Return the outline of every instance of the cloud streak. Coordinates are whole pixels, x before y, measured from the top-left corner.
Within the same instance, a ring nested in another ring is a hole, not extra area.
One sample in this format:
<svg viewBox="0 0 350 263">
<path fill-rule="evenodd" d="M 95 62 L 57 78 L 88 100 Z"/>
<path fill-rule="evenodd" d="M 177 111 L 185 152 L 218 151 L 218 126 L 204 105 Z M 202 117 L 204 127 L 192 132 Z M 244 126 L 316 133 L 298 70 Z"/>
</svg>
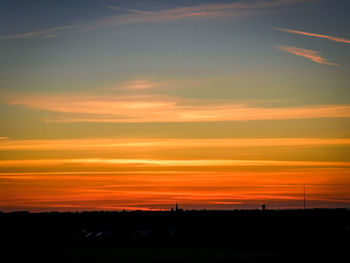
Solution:
<svg viewBox="0 0 350 263">
<path fill-rule="evenodd" d="M 146 79 L 136 79 L 138 80 L 134 80 L 127 83 L 123 86 L 124 89 L 133 90 L 142 90 L 155 88 L 159 86 L 159 84 L 148 80 Z"/>
<path fill-rule="evenodd" d="M 288 53 L 293 54 L 297 56 L 303 57 L 308 59 L 312 61 L 317 63 L 322 64 L 333 66 L 339 66 L 338 64 L 329 62 L 328 61 L 327 59 L 322 57 L 318 52 L 313 50 L 305 49 L 289 46 L 278 46 L 279 49 Z"/>
<path fill-rule="evenodd" d="M 239 17 L 260 14 L 269 10 L 282 7 L 310 1 L 308 0 L 268 0 L 264 1 L 258 0 L 246 0 L 244 1 L 238 1 L 234 3 L 228 3 L 206 4 L 192 6 L 172 8 L 153 12 L 149 11 L 130 9 L 125 9 L 113 6 L 107 6 L 111 9 L 126 11 L 132 14 L 123 14 L 110 17 L 99 20 L 92 24 L 86 26 L 85 30 L 89 30 L 98 28 L 113 27 L 125 24 L 147 22 L 188 19 L 196 18 L 197 19 L 202 19 L 220 17 Z"/>
<path fill-rule="evenodd" d="M 132 13 L 140 14 L 145 15 L 154 15 L 155 13 L 156 12 L 146 11 L 131 9 L 126 9 L 116 6 L 109 5 L 106 7 L 114 10 L 122 11 L 126 11 Z"/>
<path fill-rule="evenodd" d="M 331 36 L 322 34 L 311 33 L 297 30 L 294 30 L 282 28 L 275 28 L 278 30 L 294 34 L 302 35 L 307 36 L 322 38 L 327 39 L 332 41 L 337 42 L 343 43 L 350 44 L 350 40 L 348 39 Z"/>
<path fill-rule="evenodd" d="M 102 150 L 129 149 L 133 148 L 164 149 L 193 148 L 210 148 L 241 147 L 245 147 L 300 146 L 315 146 L 338 145 L 350 145 L 350 139 L 346 138 L 248 138 L 203 139 L 159 139 L 125 138 L 121 138 L 117 139 L 78 139 L 56 140 L 8 140 L 0 142 L 0 151 L 33 150 L 39 151 L 60 150 L 70 150 L 74 151 L 83 150 Z"/>
<path fill-rule="evenodd" d="M 100 166 L 131 167 L 135 166 L 140 167 L 224 167 L 259 166 L 264 166 L 281 167 L 285 166 L 296 167 L 350 167 L 350 162 L 306 161 L 290 161 L 268 160 L 241 160 L 219 159 L 188 159 L 184 160 L 154 159 L 111 159 L 89 158 L 87 159 L 42 159 L 10 160 L 0 160 L 0 167 L 37 167 L 60 166 L 64 166 L 68 165 L 71 167 L 77 165 L 77 166 L 86 165 L 91 168 Z"/>
<path fill-rule="evenodd" d="M 27 32 L 18 34 L 6 35 L 0 35 L 0 40 L 3 39 L 3 40 L 18 39 L 25 39 L 29 38 L 40 37 L 46 39 L 53 38 L 55 37 L 54 33 L 62 32 L 65 31 L 75 29 L 79 27 L 78 25 L 70 25 L 68 26 L 63 26 L 55 27 L 47 29 L 35 31 Z"/>
<path fill-rule="evenodd" d="M 174 8 L 157 11 L 150 11 L 130 9 L 126 9 L 114 6 L 107 6 L 108 8 L 120 11 L 127 11 L 129 14 L 119 14 L 99 19 L 91 23 L 86 23 L 55 27 L 46 29 L 17 34 L 5 35 L 0 35 L 0 39 L 21 39 L 37 37 L 42 37 L 46 38 L 56 33 L 75 30 L 76 31 L 87 31 L 102 28 L 110 28 L 126 24 L 170 20 L 176 20 L 190 18 L 205 18 L 226 17 L 231 16 L 238 17 L 256 14 L 260 14 L 264 11 L 283 7 L 310 1 L 310 0 L 246 0 L 233 3 L 226 3 L 208 4 Z"/>
<path fill-rule="evenodd" d="M 46 121 L 55 122 L 109 122 L 130 123 L 153 122 L 205 122 L 228 121 L 274 120 L 291 119 L 327 118 L 350 117 L 350 105 L 322 105 L 290 107 L 260 107 L 220 100 L 186 100 L 174 97 L 162 96 L 122 96 L 90 95 L 69 95 L 25 96 L 15 95 L 2 100 L 9 105 L 17 105 L 32 109 L 44 110 L 61 113 L 61 115 L 53 119 L 49 119 Z"/>
</svg>

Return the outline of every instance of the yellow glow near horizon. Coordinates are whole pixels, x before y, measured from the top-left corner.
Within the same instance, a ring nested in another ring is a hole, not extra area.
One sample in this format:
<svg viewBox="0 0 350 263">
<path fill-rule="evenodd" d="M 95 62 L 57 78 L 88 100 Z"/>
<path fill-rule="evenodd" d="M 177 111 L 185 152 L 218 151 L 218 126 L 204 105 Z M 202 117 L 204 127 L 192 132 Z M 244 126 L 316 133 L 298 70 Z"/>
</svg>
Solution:
<svg viewBox="0 0 350 263">
<path fill-rule="evenodd" d="M 344 167 L 350 166 L 350 162 L 323 162 L 301 161 L 287 161 L 265 160 L 212 160 L 208 159 L 204 160 L 197 159 L 191 160 L 172 160 L 138 159 L 105 159 L 92 158 L 88 159 L 48 159 L 26 160 L 0 160 L 0 167 L 9 167 L 20 166 L 25 167 L 36 166 L 43 167 L 48 166 L 71 165 L 88 165 L 92 168 L 95 165 L 107 165 L 105 166 L 114 165 L 127 165 L 131 166 L 135 165 L 139 166 L 156 166 L 185 167 L 218 166 L 216 167 L 225 166 L 300 166 L 335 166 Z"/>
<path fill-rule="evenodd" d="M 193 148 L 216 147 L 251 147 L 274 146 L 301 146 L 334 145 L 350 145 L 350 139 L 346 138 L 236 138 L 214 139 L 174 139 L 170 138 L 156 139 L 128 138 L 106 139 L 81 139 L 59 140 L 12 140 L 5 138 L 0 143 L 0 151 L 11 150 L 78 150 L 87 149 L 92 150 L 96 149 L 123 148 L 143 147 L 150 148 Z"/>
</svg>

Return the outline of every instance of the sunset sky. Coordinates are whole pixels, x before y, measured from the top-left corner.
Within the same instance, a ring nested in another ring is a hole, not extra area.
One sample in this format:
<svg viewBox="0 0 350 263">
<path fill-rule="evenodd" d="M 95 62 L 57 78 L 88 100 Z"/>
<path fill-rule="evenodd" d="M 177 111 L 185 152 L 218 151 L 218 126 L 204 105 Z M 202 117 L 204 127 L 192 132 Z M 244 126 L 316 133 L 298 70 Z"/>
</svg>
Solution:
<svg viewBox="0 0 350 263">
<path fill-rule="evenodd" d="M 350 1 L 346 0 L 146 0 L 32 0 L 1 0 L 0 9 L 0 211 L 27 210 L 31 211 L 148 210 L 169 209 L 177 203 L 184 209 L 255 209 L 264 204 L 273 209 L 302 208 L 304 184 L 306 188 L 307 207 L 350 207 Z"/>
</svg>

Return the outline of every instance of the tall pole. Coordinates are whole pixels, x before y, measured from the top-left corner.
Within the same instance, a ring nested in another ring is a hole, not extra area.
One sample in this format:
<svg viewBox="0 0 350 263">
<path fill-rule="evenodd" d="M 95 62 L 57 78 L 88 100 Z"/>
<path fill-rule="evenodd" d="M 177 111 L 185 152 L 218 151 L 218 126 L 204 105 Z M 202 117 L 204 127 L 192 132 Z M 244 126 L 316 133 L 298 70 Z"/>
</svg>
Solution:
<svg viewBox="0 0 350 263">
<path fill-rule="evenodd" d="M 305 188 L 305 184 L 304 186 L 304 211 L 306 208 L 306 197 Z"/>
</svg>

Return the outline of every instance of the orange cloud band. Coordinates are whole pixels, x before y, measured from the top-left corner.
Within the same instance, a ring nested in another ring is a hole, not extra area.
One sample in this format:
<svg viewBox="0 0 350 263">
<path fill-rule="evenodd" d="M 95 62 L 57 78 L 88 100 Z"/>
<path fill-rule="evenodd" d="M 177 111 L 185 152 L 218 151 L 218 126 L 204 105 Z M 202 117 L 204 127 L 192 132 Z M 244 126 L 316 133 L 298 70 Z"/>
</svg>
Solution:
<svg viewBox="0 0 350 263">
<path fill-rule="evenodd" d="M 163 96 L 132 96 L 109 96 L 73 95 L 31 96 L 10 96 L 2 100 L 9 105 L 20 105 L 32 109 L 38 109 L 56 112 L 65 113 L 64 116 L 47 120 L 53 122 L 114 122 L 125 123 L 148 122 L 198 122 L 231 121 L 268 120 L 293 119 L 324 118 L 350 117 L 350 105 L 326 105 L 270 108 L 250 106 L 245 104 L 236 104 L 225 101 L 205 101 L 207 105 L 203 105 L 203 100 L 197 100 L 185 101 L 182 99 Z M 305 56 L 307 52 L 302 50 L 289 47 L 282 47 L 283 50 Z"/>
<path fill-rule="evenodd" d="M 317 167 L 322 166 L 329 167 L 346 167 L 350 166 L 350 162 L 327 162 L 305 161 L 288 161 L 266 160 L 240 160 L 218 159 L 208 159 L 178 160 L 145 159 L 110 159 L 91 158 L 87 159 L 46 159 L 24 160 L 0 160 L 0 167 L 14 167 L 18 166 L 25 167 L 32 166 L 39 167 L 63 165 L 87 165 L 92 167 L 97 165 L 118 166 L 127 166 L 148 167 L 155 167 L 159 166 L 172 167 L 195 167 L 228 166 L 305 166 L 313 166 Z"/>
<path fill-rule="evenodd" d="M 190 148 L 244 147 L 266 147 L 277 146 L 309 146 L 332 145 L 350 145 L 350 138 L 237 138 L 215 139 L 153 139 L 131 138 L 107 139 L 83 139 L 49 140 L 12 140 L 4 138 L 0 143 L 0 151 L 19 150 L 75 150 L 102 150 L 124 148 L 160 148 L 165 149 Z"/>
</svg>

